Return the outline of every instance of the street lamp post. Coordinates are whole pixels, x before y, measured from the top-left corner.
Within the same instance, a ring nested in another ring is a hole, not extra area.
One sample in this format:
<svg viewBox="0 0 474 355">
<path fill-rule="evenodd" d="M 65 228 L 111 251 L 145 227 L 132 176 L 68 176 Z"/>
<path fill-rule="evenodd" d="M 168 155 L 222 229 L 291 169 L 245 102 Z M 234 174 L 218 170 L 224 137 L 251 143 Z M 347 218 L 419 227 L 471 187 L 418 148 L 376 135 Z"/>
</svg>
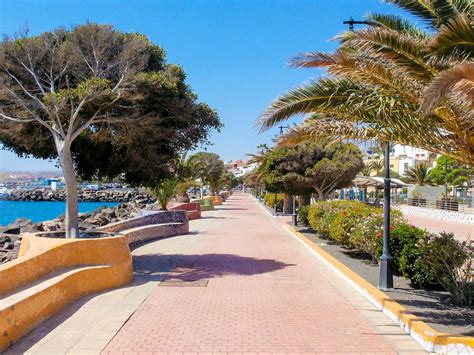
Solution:
<svg viewBox="0 0 474 355">
<path fill-rule="evenodd" d="M 383 211 L 384 215 L 383 234 L 383 253 L 380 260 L 379 273 L 378 288 L 385 290 L 388 289 L 393 288 L 393 281 L 392 258 L 390 254 L 389 244 L 390 222 L 390 191 L 391 187 L 390 170 L 390 143 L 387 141 L 385 145 L 385 159 L 384 194 L 384 202 Z"/>
<path fill-rule="evenodd" d="M 447 202 L 448 196 L 448 158 L 449 157 L 445 156 L 445 196 Z"/>
<path fill-rule="evenodd" d="M 385 145 L 385 165 L 384 188 L 384 214 L 383 237 L 383 253 L 380 260 L 378 288 L 385 290 L 393 288 L 393 281 L 392 258 L 390 254 L 390 243 L 389 239 L 390 227 L 390 192 L 391 188 L 390 169 L 390 143 L 388 140 Z M 354 31 L 354 24 L 371 24 L 371 21 L 355 21 L 352 17 L 347 21 L 343 21 L 343 24 L 349 25 L 349 30 Z"/>
<path fill-rule="evenodd" d="M 297 222 L 296 205 L 296 198 L 294 194 L 292 197 L 292 224 L 293 226 L 297 226 Z M 280 130 L 280 135 L 283 134 L 283 130 L 289 128 L 289 126 L 280 126 L 278 127 Z M 276 215 L 276 211 L 275 209 L 275 213 Z"/>
<path fill-rule="evenodd" d="M 293 195 L 293 199 L 292 204 L 293 202 L 292 211 L 292 224 L 293 226 L 297 226 L 297 221 L 296 204 L 296 199 L 295 195 Z"/>
</svg>

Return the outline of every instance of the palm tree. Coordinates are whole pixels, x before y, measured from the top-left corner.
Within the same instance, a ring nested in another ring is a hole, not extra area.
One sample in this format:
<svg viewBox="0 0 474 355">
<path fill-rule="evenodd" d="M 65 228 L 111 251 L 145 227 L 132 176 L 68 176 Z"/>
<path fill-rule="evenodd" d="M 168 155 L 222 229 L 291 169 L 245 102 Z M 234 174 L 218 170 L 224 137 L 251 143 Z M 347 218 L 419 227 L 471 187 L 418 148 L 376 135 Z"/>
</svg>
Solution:
<svg viewBox="0 0 474 355">
<path fill-rule="evenodd" d="M 363 176 L 370 176 L 374 171 L 376 176 L 380 174 L 380 173 L 384 168 L 384 164 L 383 160 L 373 160 L 375 161 L 371 161 L 367 162 L 361 172 Z"/>
<path fill-rule="evenodd" d="M 416 146 L 437 153 L 446 155 L 468 164 L 474 164 L 474 144 L 472 65 L 474 54 L 474 26 L 472 26 L 474 7 L 472 0 L 387 0 L 418 17 L 425 23 L 426 29 L 419 28 L 410 22 L 396 16 L 375 14 L 369 15 L 370 24 L 368 28 L 344 33 L 337 37 L 341 47 L 334 53 L 312 52 L 299 55 L 290 61 L 291 66 L 308 68 L 319 67 L 326 68 L 329 75 L 289 91 L 275 100 L 258 120 L 262 131 L 298 114 L 307 114 L 302 124 L 286 131 L 279 144 L 292 144 L 322 136 L 327 137 L 387 141 Z"/>
<path fill-rule="evenodd" d="M 407 181 L 416 185 L 421 186 L 427 185 L 431 185 L 432 179 L 430 172 L 430 168 L 427 162 L 422 162 L 417 164 L 416 164 L 405 172 L 405 177 Z"/>
<path fill-rule="evenodd" d="M 180 181 L 176 178 L 169 178 L 164 180 L 156 187 L 151 189 L 151 192 L 157 200 L 160 205 L 161 210 L 167 210 L 167 206 L 170 201 L 174 198 L 177 192 L 177 188 Z"/>
<path fill-rule="evenodd" d="M 190 188 L 198 186 L 196 180 L 202 176 L 206 171 L 207 166 L 204 162 L 198 159 L 193 155 L 188 157 L 186 153 L 183 153 L 182 155 L 176 158 L 173 162 L 173 166 L 177 177 L 179 181 L 177 188 L 177 193 L 176 197 L 178 202 L 189 202 L 190 200 L 187 192 Z"/>
</svg>

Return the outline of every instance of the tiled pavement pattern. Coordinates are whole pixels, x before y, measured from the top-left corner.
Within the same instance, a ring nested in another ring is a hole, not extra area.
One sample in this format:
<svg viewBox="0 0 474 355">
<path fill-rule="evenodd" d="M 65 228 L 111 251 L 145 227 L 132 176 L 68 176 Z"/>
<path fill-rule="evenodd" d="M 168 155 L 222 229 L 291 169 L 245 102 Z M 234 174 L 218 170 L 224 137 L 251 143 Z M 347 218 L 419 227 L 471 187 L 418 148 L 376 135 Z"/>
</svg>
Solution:
<svg viewBox="0 0 474 355">
<path fill-rule="evenodd" d="M 408 219 L 409 222 L 417 226 L 417 227 L 426 229 L 431 232 L 435 233 L 439 233 L 445 231 L 453 233 L 456 239 L 461 240 L 474 239 L 474 224 L 465 224 L 453 222 L 451 221 L 439 220 L 422 216 L 418 216 L 409 214 L 404 214 L 404 217 Z"/>
<path fill-rule="evenodd" d="M 335 352 L 394 353 L 398 351 L 422 351 L 417 344 L 325 266 L 301 244 L 286 233 L 276 220 L 267 216 L 249 195 L 234 195 L 218 212 L 209 217 L 211 222 L 199 228 L 200 233 L 189 237 L 195 241 L 180 255 L 148 255 L 147 263 L 150 270 L 165 260 L 174 260 L 174 266 L 166 278 L 169 287 L 158 286 L 137 310 L 103 351 L 109 354 L 138 352 L 191 353 L 201 352 L 236 353 L 278 352 L 283 353 Z M 208 280 L 207 287 L 199 287 L 199 280 Z"/>
<path fill-rule="evenodd" d="M 191 234 L 158 241 L 144 245 L 134 251 L 135 281 L 131 286 L 82 299 L 43 324 L 7 353 L 14 354 L 25 352 L 39 354 L 96 354 L 103 350 L 106 354 L 189 353 L 363 353 L 423 353 L 421 347 L 395 325 L 283 228 L 275 218 L 267 216 L 249 195 L 236 194 L 216 211 L 206 212 L 203 219 L 191 222 Z"/>
</svg>

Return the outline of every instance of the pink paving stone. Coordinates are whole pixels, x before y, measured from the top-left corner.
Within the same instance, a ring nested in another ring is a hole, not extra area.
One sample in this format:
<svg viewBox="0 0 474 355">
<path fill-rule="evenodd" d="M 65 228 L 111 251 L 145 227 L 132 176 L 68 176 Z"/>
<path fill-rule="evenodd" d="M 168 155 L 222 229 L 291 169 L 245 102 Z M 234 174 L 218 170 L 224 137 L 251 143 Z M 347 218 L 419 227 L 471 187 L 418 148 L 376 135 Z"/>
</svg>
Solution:
<svg viewBox="0 0 474 355">
<path fill-rule="evenodd" d="M 172 258 L 173 266 L 168 275 L 167 279 L 192 281 L 209 280 L 207 287 L 157 287 L 137 310 L 103 351 L 110 354 L 146 352 L 167 353 L 175 352 L 180 353 L 306 353 L 395 353 L 392 347 L 367 322 L 328 281 L 308 259 L 312 256 L 293 239 L 284 232 L 275 220 L 267 216 L 250 196 L 236 193 L 210 218 L 209 223 L 200 225 L 199 234 L 189 237 L 195 240 L 182 254 L 173 256 L 159 255 L 160 258 Z"/>
</svg>

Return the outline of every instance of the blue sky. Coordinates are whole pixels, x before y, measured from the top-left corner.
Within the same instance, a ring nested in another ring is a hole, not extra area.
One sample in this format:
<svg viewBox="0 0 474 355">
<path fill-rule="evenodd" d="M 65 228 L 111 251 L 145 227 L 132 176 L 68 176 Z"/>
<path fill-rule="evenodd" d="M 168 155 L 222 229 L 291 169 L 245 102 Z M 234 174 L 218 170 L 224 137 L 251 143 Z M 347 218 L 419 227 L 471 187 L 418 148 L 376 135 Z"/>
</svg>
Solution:
<svg viewBox="0 0 474 355">
<path fill-rule="evenodd" d="M 290 57 L 300 52 L 312 50 L 331 51 L 337 44 L 328 40 L 347 28 L 342 22 L 351 16 L 355 19 L 362 19 L 368 12 L 399 13 L 397 9 L 378 0 L 150 0 L 0 0 L 0 32 L 11 35 L 27 23 L 33 35 L 62 26 L 66 28 L 89 21 L 111 24 L 124 31 L 136 31 L 146 34 L 155 43 L 165 48 L 168 60 L 183 66 L 188 76 L 188 82 L 201 99 L 217 110 L 225 126 L 220 133 L 213 133 L 211 137 L 213 144 L 208 150 L 220 154 L 224 160 L 244 158 L 246 154 L 254 151 L 258 143 L 270 143 L 278 128 L 259 135 L 254 125 L 256 118 L 275 97 L 294 86 L 322 73 L 314 70 L 286 68 L 286 62 Z M 0 151 L 0 170 L 42 170 L 54 168 L 54 163 L 32 159 L 21 159 L 6 151 Z"/>
</svg>

